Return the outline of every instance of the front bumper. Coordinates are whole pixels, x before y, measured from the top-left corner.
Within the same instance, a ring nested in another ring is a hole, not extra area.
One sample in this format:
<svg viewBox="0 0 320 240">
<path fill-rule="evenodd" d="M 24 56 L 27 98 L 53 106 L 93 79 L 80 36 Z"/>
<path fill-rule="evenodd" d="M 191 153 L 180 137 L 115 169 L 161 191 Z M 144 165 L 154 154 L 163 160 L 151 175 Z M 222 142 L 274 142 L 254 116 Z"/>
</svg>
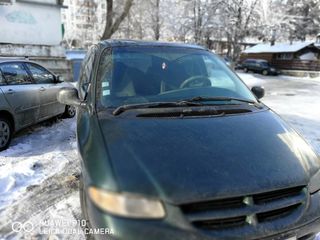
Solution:
<svg viewBox="0 0 320 240">
<path fill-rule="evenodd" d="M 167 206 L 167 215 L 165 219 L 161 220 L 139 220 L 116 217 L 105 213 L 98 209 L 89 201 L 87 201 L 88 214 L 92 229 L 108 228 L 112 234 L 95 234 L 94 239 L 123 240 L 139 240 L 143 239 L 162 240 L 203 240 L 226 239 L 263 239 L 267 240 L 276 239 L 288 239 L 291 237 L 297 237 L 298 240 L 306 240 L 313 239 L 316 234 L 320 231 L 320 192 L 312 195 L 303 215 L 294 225 L 276 224 L 271 222 L 268 226 L 252 228 L 235 228 L 222 231 L 203 231 L 196 228 L 189 223 L 183 216 L 177 207 L 171 206 Z"/>
</svg>

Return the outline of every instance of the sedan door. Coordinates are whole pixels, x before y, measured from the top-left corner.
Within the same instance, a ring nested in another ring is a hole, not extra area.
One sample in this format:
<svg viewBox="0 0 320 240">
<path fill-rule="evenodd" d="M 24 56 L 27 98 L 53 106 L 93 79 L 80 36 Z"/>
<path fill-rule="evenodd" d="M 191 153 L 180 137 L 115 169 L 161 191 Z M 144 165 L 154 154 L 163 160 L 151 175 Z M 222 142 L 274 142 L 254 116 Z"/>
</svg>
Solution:
<svg viewBox="0 0 320 240">
<path fill-rule="evenodd" d="M 18 62 L 8 62 L 0 64 L 0 69 L 6 84 L 1 86 L 1 89 L 15 116 L 16 122 L 16 126 L 17 130 L 23 127 L 36 123 L 39 115 L 40 105 L 40 97 L 39 93 L 38 86 L 34 84 L 31 77 L 26 70 L 23 64 Z"/>
<path fill-rule="evenodd" d="M 40 110 L 39 119 L 40 121 L 60 114 L 64 112 L 65 106 L 61 104 L 57 101 L 57 94 L 61 88 L 61 84 L 55 82 L 55 76 L 43 67 L 37 64 L 33 63 L 25 63 L 25 64 L 29 71 L 35 82 L 38 86 L 40 91 Z"/>
</svg>

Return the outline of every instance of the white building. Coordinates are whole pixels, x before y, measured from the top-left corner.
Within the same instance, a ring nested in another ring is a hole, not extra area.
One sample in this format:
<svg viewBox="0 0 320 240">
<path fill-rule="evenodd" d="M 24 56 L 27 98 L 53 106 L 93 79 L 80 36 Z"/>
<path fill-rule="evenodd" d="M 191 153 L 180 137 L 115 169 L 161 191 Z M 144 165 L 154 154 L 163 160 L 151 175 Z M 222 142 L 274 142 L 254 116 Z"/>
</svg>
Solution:
<svg viewBox="0 0 320 240">
<path fill-rule="evenodd" d="M 64 41 L 68 48 L 86 48 L 91 45 L 99 41 L 103 32 L 105 23 L 106 15 L 106 2 L 97 0 L 65 0 L 64 5 L 68 7 L 62 10 L 62 19 L 63 25 L 65 30 Z"/>
<path fill-rule="evenodd" d="M 68 67 L 65 60 L 65 55 L 64 48 L 60 46 L 62 39 L 62 32 L 61 15 L 62 1 L 58 0 L 0 0 L 0 57 L 23 57 L 28 56 L 30 60 L 33 60 L 41 63 L 57 74 L 61 74 L 68 79 Z"/>
</svg>

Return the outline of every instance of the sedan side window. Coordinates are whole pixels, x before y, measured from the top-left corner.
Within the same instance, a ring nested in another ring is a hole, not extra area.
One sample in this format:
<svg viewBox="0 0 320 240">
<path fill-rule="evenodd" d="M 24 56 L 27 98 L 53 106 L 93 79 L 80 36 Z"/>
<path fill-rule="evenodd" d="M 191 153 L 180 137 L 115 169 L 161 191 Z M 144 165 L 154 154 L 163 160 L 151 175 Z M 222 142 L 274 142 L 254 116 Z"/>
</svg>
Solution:
<svg viewBox="0 0 320 240">
<path fill-rule="evenodd" d="M 8 63 L 0 65 L 0 69 L 2 72 L 3 76 L 8 84 L 10 85 L 23 84 L 31 84 L 32 82 L 31 78 L 30 77 L 25 69 L 21 63 Z"/>
<path fill-rule="evenodd" d="M 0 85 L 4 85 L 5 83 L 5 79 L 3 78 L 1 70 L 0 71 Z"/>
<path fill-rule="evenodd" d="M 29 63 L 26 63 L 26 64 L 32 75 L 32 76 L 38 85 L 39 84 L 54 83 L 54 77 L 52 74 L 42 67 L 38 65 Z"/>
</svg>

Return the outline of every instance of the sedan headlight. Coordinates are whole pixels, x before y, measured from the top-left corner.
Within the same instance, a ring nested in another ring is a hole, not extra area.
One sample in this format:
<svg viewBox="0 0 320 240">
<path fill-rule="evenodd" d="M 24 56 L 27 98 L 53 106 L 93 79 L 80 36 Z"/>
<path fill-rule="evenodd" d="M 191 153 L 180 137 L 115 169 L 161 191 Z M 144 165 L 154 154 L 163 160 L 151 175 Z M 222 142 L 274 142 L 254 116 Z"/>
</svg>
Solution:
<svg viewBox="0 0 320 240">
<path fill-rule="evenodd" d="M 309 191 L 311 194 L 315 193 L 320 190 L 320 171 L 318 171 L 311 179 L 309 184 L 308 187 Z"/>
<path fill-rule="evenodd" d="M 137 195 L 125 193 L 119 193 L 106 191 L 95 187 L 88 187 L 88 194 L 93 203 L 98 207 L 103 210 L 112 214 L 125 217 L 134 218 L 140 218 L 157 219 L 165 217 L 165 211 L 163 205 L 160 201 L 152 199 L 145 198 Z"/>
</svg>

